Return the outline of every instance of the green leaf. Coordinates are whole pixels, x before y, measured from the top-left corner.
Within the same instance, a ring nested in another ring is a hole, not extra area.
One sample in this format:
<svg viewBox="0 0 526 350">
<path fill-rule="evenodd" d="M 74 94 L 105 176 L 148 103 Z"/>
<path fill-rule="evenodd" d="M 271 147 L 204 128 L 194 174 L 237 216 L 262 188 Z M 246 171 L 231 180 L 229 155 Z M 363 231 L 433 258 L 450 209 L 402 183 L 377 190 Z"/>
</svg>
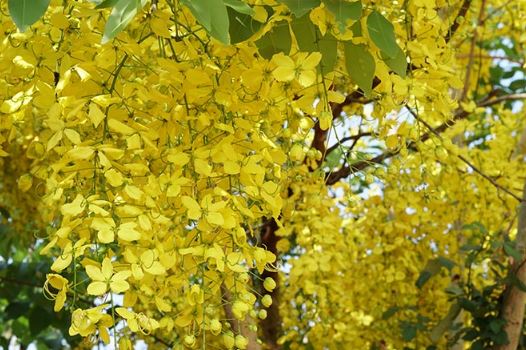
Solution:
<svg viewBox="0 0 526 350">
<path fill-rule="evenodd" d="M 407 77 L 406 76 L 407 68 L 407 63 L 406 56 L 403 50 L 397 45 L 397 52 L 394 57 L 390 57 L 386 55 L 382 52 L 382 59 L 391 70 L 395 73 L 403 78 Z"/>
<path fill-rule="evenodd" d="M 510 343 L 506 332 L 505 331 L 501 331 L 496 335 L 492 337 L 493 342 L 497 345 L 502 345 Z"/>
<path fill-rule="evenodd" d="M 447 315 L 433 328 L 430 334 L 430 338 L 433 343 L 437 343 L 444 334 L 444 333 L 450 329 L 454 321 L 460 312 L 461 308 L 459 304 L 455 302 L 450 308 Z"/>
<path fill-rule="evenodd" d="M 505 252 L 508 256 L 512 257 L 517 261 L 521 261 L 522 259 L 521 254 L 515 248 L 511 242 L 509 242 L 505 241 L 503 244 L 503 248 Z"/>
<path fill-rule="evenodd" d="M 346 68 L 353 82 L 357 84 L 362 89 L 366 96 L 370 96 L 372 90 L 372 86 L 375 70 L 375 62 L 373 56 L 370 54 L 365 45 L 356 45 L 350 42 L 345 42 L 344 45 Z"/>
<path fill-rule="evenodd" d="M 337 45 L 338 41 L 334 36 L 328 33 L 320 39 L 318 43 L 319 47 L 319 50 L 322 55 L 321 63 L 320 67 L 323 69 L 323 73 L 325 74 L 332 71 L 335 65 L 337 58 Z"/>
<path fill-rule="evenodd" d="M 474 232 L 479 232 L 485 235 L 486 235 L 489 233 L 483 224 L 477 221 L 467 224 L 464 224 L 462 227 L 463 230 L 470 230 Z"/>
<path fill-rule="evenodd" d="M 427 262 L 426 266 L 420 274 L 415 284 L 418 288 L 422 288 L 427 281 L 432 277 L 439 273 L 442 266 L 442 264 L 436 259 L 432 259 Z"/>
<path fill-rule="evenodd" d="M 433 275 L 431 272 L 425 270 L 420 273 L 418 278 L 415 284 L 418 288 L 422 288 L 423 286 Z"/>
<path fill-rule="evenodd" d="M 363 36 L 361 23 L 362 22 L 358 21 L 351 26 L 351 30 L 353 34 L 353 37 L 361 37 Z"/>
<path fill-rule="evenodd" d="M 410 341 L 416 337 L 417 331 L 416 327 L 413 324 L 405 323 L 401 325 L 402 331 L 402 337 L 404 340 L 405 341 Z"/>
<path fill-rule="evenodd" d="M 478 339 L 478 340 L 474 342 L 471 346 L 471 350 L 484 350 L 484 341 L 482 339 Z"/>
<path fill-rule="evenodd" d="M 181 0 L 181 3 L 189 8 L 195 18 L 200 25 L 204 27 L 207 31 L 211 31 L 212 14 L 208 7 L 208 2 L 216 1 L 214 0 Z"/>
<path fill-rule="evenodd" d="M 240 13 L 231 8 L 227 8 L 229 19 L 229 26 L 230 42 L 233 44 L 238 43 L 244 41 L 248 39 L 258 31 L 263 25 L 263 23 L 257 21 L 252 18 L 252 16 L 246 14 Z"/>
<path fill-rule="evenodd" d="M 323 0 L 323 2 L 329 11 L 334 15 L 336 20 L 338 23 L 340 32 L 344 32 L 347 27 L 347 22 L 350 20 L 355 21 L 359 20 L 362 14 L 362 5 L 361 1 L 349 2 L 342 0 Z"/>
<path fill-rule="evenodd" d="M 114 6 L 109 17 L 107 22 L 105 26 L 102 42 L 103 44 L 108 42 L 114 38 L 118 34 L 127 26 L 136 15 L 141 8 L 142 10 L 143 3 L 139 0 L 118 0 Z"/>
<path fill-rule="evenodd" d="M 36 308 L 31 309 L 28 316 L 29 322 L 29 328 L 33 337 L 35 337 L 43 330 L 49 326 L 49 322 L 48 321 L 50 317 L 49 313 L 44 309 L 38 306 L 34 307 Z"/>
<path fill-rule="evenodd" d="M 489 327 L 492 332 L 496 334 L 500 333 L 503 327 L 506 323 L 503 319 L 494 319 L 489 323 Z"/>
<path fill-rule="evenodd" d="M 390 318 L 396 314 L 401 308 L 397 306 L 392 306 L 394 307 L 391 307 L 382 314 L 382 319 L 385 320 L 389 319 Z"/>
<path fill-rule="evenodd" d="M 119 0 L 105 0 L 97 4 L 96 9 L 106 8 L 115 6 Z"/>
<path fill-rule="evenodd" d="M 281 3 L 285 4 L 293 14 L 297 17 L 301 17 L 306 14 L 312 9 L 319 6 L 321 2 L 320 0 L 277 0 Z"/>
<path fill-rule="evenodd" d="M 291 27 L 299 47 L 300 51 L 311 52 L 318 51 L 318 46 L 317 42 L 319 37 L 321 37 L 321 34 L 318 29 L 310 20 L 308 15 L 302 16 L 304 17 L 294 19 L 291 23 Z"/>
<path fill-rule="evenodd" d="M 291 22 L 291 26 L 298 45 L 301 51 L 310 52 L 320 52 L 322 55 L 320 70 L 321 68 L 325 74 L 331 71 L 335 64 L 337 56 L 337 39 L 329 33 L 322 37 L 322 35 L 318 28 L 311 22 L 308 15 L 303 16 L 303 17 L 295 19 Z"/>
<path fill-rule="evenodd" d="M 465 244 L 460 247 L 460 250 L 465 251 L 476 251 L 481 249 L 481 246 L 479 245 L 469 244 Z"/>
<path fill-rule="evenodd" d="M 513 91 L 526 89 L 526 79 L 517 79 L 519 80 L 514 80 L 514 81 L 510 83 L 509 88 L 510 89 Z"/>
<path fill-rule="evenodd" d="M 229 33 L 229 18 L 226 4 L 221 0 L 182 0 L 182 3 L 188 7 L 196 19 L 198 23 L 206 29 L 210 35 L 224 44 L 230 44 Z"/>
<path fill-rule="evenodd" d="M 388 56 L 391 58 L 395 57 L 397 53 L 399 48 L 396 42 L 393 25 L 383 16 L 377 11 L 373 11 L 367 18 L 367 26 L 370 38 L 377 47 Z"/>
<path fill-rule="evenodd" d="M 440 264 L 441 265 L 449 270 L 451 270 L 456 264 L 456 263 L 449 259 L 442 256 L 440 256 L 436 259 Z"/>
<path fill-rule="evenodd" d="M 7 319 L 15 319 L 21 316 L 22 315 L 27 314 L 28 310 L 29 310 L 30 304 L 29 302 L 22 302 L 16 301 L 11 303 L 6 307 L 4 311 Z"/>
<path fill-rule="evenodd" d="M 18 29 L 23 32 L 31 25 L 41 18 L 45 13 L 49 5 L 50 0 L 8 0 L 8 6 L 10 15 L 12 19 L 15 23 Z"/>
<path fill-rule="evenodd" d="M 452 295 L 456 297 L 463 295 L 464 292 L 463 291 L 457 284 L 451 284 L 451 285 L 445 288 L 445 292 Z"/>
<path fill-rule="evenodd" d="M 291 47 L 292 42 L 288 22 L 286 21 L 282 21 L 274 25 L 271 31 L 267 32 L 263 37 L 256 41 L 256 46 L 258 47 L 260 55 L 269 60 L 274 54 L 281 52 L 285 54 L 289 54 Z"/>
<path fill-rule="evenodd" d="M 228 7 L 233 9 L 237 12 L 248 15 L 252 15 L 255 13 L 254 12 L 253 8 L 248 5 L 244 2 L 240 0 L 224 0 L 224 4 Z"/>
</svg>

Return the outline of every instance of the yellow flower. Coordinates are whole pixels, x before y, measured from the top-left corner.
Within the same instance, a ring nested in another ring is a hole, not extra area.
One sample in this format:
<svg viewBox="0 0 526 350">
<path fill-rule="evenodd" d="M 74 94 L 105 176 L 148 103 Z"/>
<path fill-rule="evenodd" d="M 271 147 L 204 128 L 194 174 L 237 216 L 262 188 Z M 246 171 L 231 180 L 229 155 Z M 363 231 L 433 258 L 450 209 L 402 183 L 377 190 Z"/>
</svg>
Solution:
<svg viewBox="0 0 526 350">
<path fill-rule="evenodd" d="M 68 280 L 61 276 L 57 274 L 47 274 L 47 278 L 43 288 L 45 293 L 55 300 L 54 311 L 56 312 L 60 311 L 63 307 L 66 299 L 66 295 L 68 288 Z M 49 288 L 49 284 L 56 290 L 59 292 L 53 293 Z"/>
<path fill-rule="evenodd" d="M 264 288 L 268 291 L 271 292 L 275 289 L 276 285 L 276 282 L 270 277 L 266 277 L 263 283 Z"/>
<path fill-rule="evenodd" d="M 113 267 L 110 259 L 107 257 L 103 260 L 101 268 L 91 265 L 86 266 L 86 272 L 93 282 L 88 285 L 87 292 L 92 295 L 101 295 L 106 293 L 109 288 L 112 292 L 119 293 L 123 292 L 130 288 L 126 279 L 131 275 L 131 271 L 127 270 L 118 272 L 114 274 Z"/>
<path fill-rule="evenodd" d="M 69 329 L 69 334 L 72 336 L 79 334 L 84 337 L 94 333 L 98 328 L 99 334 L 103 341 L 107 344 L 109 343 L 109 336 L 108 327 L 113 326 L 112 317 L 102 311 L 108 304 L 104 304 L 87 310 L 77 309 L 73 312 L 72 316 L 71 325 Z"/>
<path fill-rule="evenodd" d="M 148 334 L 159 327 L 159 323 L 155 320 L 146 316 L 142 313 L 138 314 L 128 310 L 128 309 L 121 307 L 116 308 L 117 313 L 125 319 L 129 327 L 132 332 L 136 332 L 140 330 L 143 333 Z"/>
<path fill-rule="evenodd" d="M 297 79 L 300 85 L 306 88 L 316 82 L 316 68 L 321 59 L 321 55 L 319 52 L 307 53 L 301 52 L 296 55 L 295 62 L 292 58 L 281 53 L 273 56 L 272 60 L 277 66 L 272 73 L 275 79 L 279 81 L 292 81 L 293 79 Z"/>
<path fill-rule="evenodd" d="M 66 244 L 61 255 L 54 262 L 51 267 L 51 270 L 58 272 L 62 271 L 70 265 L 72 261 L 74 256 L 77 257 L 83 254 L 83 251 L 91 245 L 84 245 L 86 239 L 81 239 L 73 245 L 69 240 Z"/>
</svg>

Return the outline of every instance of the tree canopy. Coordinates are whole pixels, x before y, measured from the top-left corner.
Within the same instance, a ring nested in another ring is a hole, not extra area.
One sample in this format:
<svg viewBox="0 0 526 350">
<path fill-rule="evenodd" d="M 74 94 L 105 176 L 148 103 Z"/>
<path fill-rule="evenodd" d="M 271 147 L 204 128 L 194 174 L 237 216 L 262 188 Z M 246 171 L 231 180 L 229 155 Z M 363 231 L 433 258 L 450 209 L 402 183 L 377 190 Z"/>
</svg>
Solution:
<svg viewBox="0 0 526 350">
<path fill-rule="evenodd" d="M 101 343 L 127 350 L 144 341 L 151 349 L 427 349 L 522 349 L 526 278 L 526 123 L 524 102 L 526 95 L 526 2 L 519 0 L 357 0 L 106 0 L 102 1 L 10 0 L 0 3 L 0 171 L 0 346 L 36 344 L 37 348 L 90 348 Z"/>
</svg>

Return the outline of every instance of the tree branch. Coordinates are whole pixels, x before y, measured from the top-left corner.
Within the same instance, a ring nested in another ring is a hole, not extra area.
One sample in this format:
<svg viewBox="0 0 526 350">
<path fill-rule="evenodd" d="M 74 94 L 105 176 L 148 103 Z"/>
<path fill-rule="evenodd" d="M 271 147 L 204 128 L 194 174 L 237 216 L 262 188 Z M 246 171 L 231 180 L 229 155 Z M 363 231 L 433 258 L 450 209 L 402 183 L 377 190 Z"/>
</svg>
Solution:
<svg viewBox="0 0 526 350">
<path fill-rule="evenodd" d="M 392 151 L 387 151 L 370 159 L 358 161 L 348 166 L 345 166 L 334 172 L 328 173 L 326 175 L 326 185 L 332 185 L 355 172 L 361 171 L 372 165 L 380 164 L 398 154 L 401 150 L 394 150 Z M 409 149 L 414 149 L 417 142 L 423 142 L 429 139 L 434 134 L 439 134 L 451 127 L 458 121 L 464 119 L 470 115 L 470 113 L 460 108 L 456 110 L 456 111 L 452 120 L 444 123 L 424 134 L 417 141 L 408 141 L 405 146 Z M 526 99 L 526 93 L 512 94 L 493 98 L 496 92 L 492 90 L 486 98 L 482 99 L 477 103 L 477 107 L 488 107 L 506 101 L 513 101 Z"/>
<path fill-rule="evenodd" d="M 520 202 L 521 202 L 522 198 L 518 196 L 506 188 L 496 182 L 495 180 L 484 173 L 462 155 L 458 155 L 457 157 L 470 167 L 477 173 L 492 184 L 496 188 L 501 190 L 514 198 Z M 415 119 L 423 124 L 434 134 L 440 139 L 442 139 L 441 135 L 435 130 L 425 121 L 418 116 L 412 109 L 408 108 L 409 111 Z"/>
<path fill-rule="evenodd" d="M 464 81 L 464 85 L 461 97 L 460 96 L 460 101 L 462 101 L 466 98 L 468 94 L 471 81 L 471 76 L 474 59 L 474 52 L 478 37 L 478 32 L 476 27 L 475 29 L 472 38 L 470 47 L 469 58 L 466 70 Z M 479 14 L 477 21 L 477 27 L 483 23 L 484 10 L 486 6 L 486 0 L 482 0 L 481 2 Z"/>
<path fill-rule="evenodd" d="M 355 135 L 344 137 L 343 138 L 339 140 L 339 142 L 326 149 L 326 155 L 328 155 L 333 151 L 339 147 L 345 142 L 350 141 L 356 141 L 363 137 L 373 135 L 373 133 L 369 132 L 362 132 Z"/>
<path fill-rule="evenodd" d="M 450 27 L 448 31 L 448 33 L 445 39 L 446 43 L 448 43 L 454 35 L 458 29 L 461 23 L 460 22 L 460 17 L 465 17 L 466 14 L 469 9 L 471 4 L 471 0 L 464 0 L 459 11 L 455 17 L 453 21 L 453 23 Z"/>
<path fill-rule="evenodd" d="M 355 103 L 365 104 L 371 102 L 369 99 L 364 99 L 364 94 L 362 90 L 357 90 L 347 95 L 344 101 L 340 103 L 331 103 L 331 109 L 332 115 L 334 120 L 339 117 L 342 113 L 344 107 L 349 105 Z M 323 130 L 320 128 L 319 121 L 316 121 L 314 128 L 314 135 L 313 140 L 311 144 L 311 148 L 319 151 L 323 155 L 317 162 L 319 166 L 324 160 L 327 154 L 326 143 L 329 130 Z M 373 89 L 380 84 L 381 80 L 376 77 L 373 79 L 373 83 L 372 87 Z"/>
</svg>

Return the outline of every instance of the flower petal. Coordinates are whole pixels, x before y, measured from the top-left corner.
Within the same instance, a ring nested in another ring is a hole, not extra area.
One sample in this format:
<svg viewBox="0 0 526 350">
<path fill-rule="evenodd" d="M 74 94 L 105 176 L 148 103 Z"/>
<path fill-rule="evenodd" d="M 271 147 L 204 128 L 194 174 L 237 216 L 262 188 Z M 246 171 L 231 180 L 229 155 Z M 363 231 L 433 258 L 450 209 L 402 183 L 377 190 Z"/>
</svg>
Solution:
<svg viewBox="0 0 526 350">
<path fill-rule="evenodd" d="M 130 286 L 129 286 L 128 282 L 127 282 L 123 280 L 117 280 L 119 281 L 114 281 L 110 282 L 110 287 L 112 291 L 116 293 L 120 293 L 125 291 L 129 289 Z"/>
<path fill-rule="evenodd" d="M 96 281 L 105 281 L 105 279 L 103 274 L 100 268 L 97 267 L 92 265 L 87 265 L 85 268 L 86 273 L 87 273 L 91 280 Z"/>
<path fill-rule="evenodd" d="M 101 270 L 104 277 L 105 282 L 106 281 L 110 280 L 113 274 L 113 267 L 111 261 L 108 257 L 105 257 L 102 263 L 102 268 Z"/>
<path fill-rule="evenodd" d="M 89 284 L 87 290 L 88 294 L 98 296 L 106 293 L 107 291 L 107 282 L 96 281 Z"/>
</svg>

